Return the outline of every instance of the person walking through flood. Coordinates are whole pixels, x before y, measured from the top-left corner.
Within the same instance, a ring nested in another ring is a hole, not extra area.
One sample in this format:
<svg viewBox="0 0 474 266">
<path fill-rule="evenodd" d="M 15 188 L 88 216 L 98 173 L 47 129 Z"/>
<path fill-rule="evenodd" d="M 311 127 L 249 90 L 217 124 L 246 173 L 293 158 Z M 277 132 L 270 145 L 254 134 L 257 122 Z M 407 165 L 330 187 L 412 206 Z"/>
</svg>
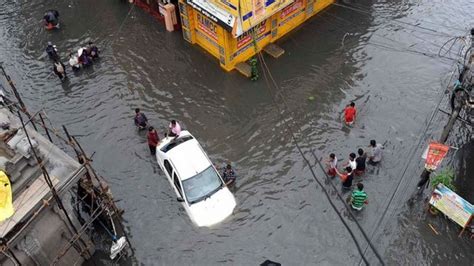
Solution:
<svg viewBox="0 0 474 266">
<path fill-rule="evenodd" d="M 234 183 L 236 179 L 236 175 L 230 164 L 227 164 L 227 165 L 223 172 L 222 177 L 226 185 L 230 185 Z"/>
<path fill-rule="evenodd" d="M 55 60 L 59 60 L 59 55 L 56 53 L 58 52 L 56 46 L 57 45 L 53 45 L 52 42 L 48 42 L 48 44 L 45 50 L 48 55 L 50 59 Z"/>
<path fill-rule="evenodd" d="M 134 122 L 135 124 L 139 130 L 145 129 L 148 125 L 148 120 L 144 113 L 141 112 L 139 108 L 137 108 L 135 109 L 135 113 Z"/>
<path fill-rule="evenodd" d="M 99 58 L 99 49 L 92 43 L 94 42 L 89 42 L 86 48 L 87 54 L 88 54 L 90 58 L 94 60 Z"/>
<path fill-rule="evenodd" d="M 43 18 L 45 25 L 46 29 L 51 30 L 55 28 L 59 28 L 59 12 L 56 10 L 47 10 Z"/>
<path fill-rule="evenodd" d="M 364 190 L 364 185 L 361 183 L 357 183 L 357 188 L 352 191 L 351 197 L 349 201 L 350 204 L 353 209 L 358 211 L 362 210 L 365 204 L 368 204 L 368 197 L 365 191 Z"/>
<path fill-rule="evenodd" d="M 91 59 L 90 59 L 88 54 L 87 53 L 86 49 L 82 48 L 81 47 L 78 51 L 78 55 L 79 63 L 84 67 L 90 66 L 92 63 Z"/>
<path fill-rule="evenodd" d="M 356 117 L 356 113 L 357 113 L 354 102 L 352 102 L 345 108 L 344 113 L 344 117 L 346 125 L 350 126 L 354 124 Z"/>
<path fill-rule="evenodd" d="M 156 148 L 158 145 L 160 140 L 157 132 L 151 125 L 148 130 L 147 137 L 148 144 L 150 151 L 151 155 L 155 155 L 156 153 Z"/>
<path fill-rule="evenodd" d="M 181 132 L 181 127 L 179 123 L 175 120 L 171 120 L 170 124 L 169 125 L 169 129 L 168 136 L 173 137 L 178 137 Z"/>
<path fill-rule="evenodd" d="M 74 53 L 70 53 L 69 56 L 69 64 L 74 72 L 75 71 L 76 71 L 80 69 L 80 66 L 78 58 Z"/>
<path fill-rule="evenodd" d="M 341 178 L 342 184 L 342 189 L 346 191 L 351 189 L 354 175 L 352 168 L 349 166 L 345 167 L 346 173 L 340 173 L 336 167 L 336 172 L 339 177 Z"/>
<path fill-rule="evenodd" d="M 58 60 L 55 60 L 53 64 L 53 70 L 56 75 L 62 80 L 65 80 L 63 79 L 67 78 L 65 67 L 63 63 Z"/>
<path fill-rule="evenodd" d="M 355 160 L 356 158 L 356 157 L 355 153 L 350 153 L 349 156 L 349 160 L 344 166 L 346 167 L 347 166 L 351 167 L 352 170 L 355 170 L 357 168 L 357 164 Z"/>
<path fill-rule="evenodd" d="M 356 162 L 356 166 L 355 175 L 357 176 L 361 176 L 365 172 L 366 166 L 366 162 L 367 156 L 364 151 L 363 149 L 359 148 L 358 151 L 358 156 L 355 161 Z"/>
<path fill-rule="evenodd" d="M 329 159 L 327 161 L 328 168 L 327 173 L 329 177 L 334 178 L 337 174 L 336 175 L 337 161 L 338 161 L 337 158 L 334 153 L 332 153 L 329 155 Z"/>
<path fill-rule="evenodd" d="M 377 165 L 381 160 L 382 158 L 382 152 L 383 146 L 380 144 L 376 143 L 376 141 L 374 140 L 370 140 L 370 146 L 368 146 L 372 148 L 371 156 L 370 154 L 369 159 L 369 164 L 373 165 Z"/>
</svg>

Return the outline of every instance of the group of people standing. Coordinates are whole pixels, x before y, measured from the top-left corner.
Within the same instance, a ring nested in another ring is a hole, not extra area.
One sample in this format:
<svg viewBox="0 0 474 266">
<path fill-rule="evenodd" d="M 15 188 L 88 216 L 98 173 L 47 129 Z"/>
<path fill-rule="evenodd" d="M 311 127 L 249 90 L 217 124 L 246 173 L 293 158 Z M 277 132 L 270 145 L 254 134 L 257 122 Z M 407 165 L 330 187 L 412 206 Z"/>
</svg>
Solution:
<svg viewBox="0 0 474 266">
<path fill-rule="evenodd" d="M 86 46 L 79 49 L 76 55 L 74 52 L 69 54 L 69 65 L 73 71 L 77 71 L 84 67 L 92 65 L 93 61 L 99 58 L 99 49 L 95 46 L 93 42 L 89 42 Z M 61 62 L 60 57 L 58 53 L 57 46 L 52 44 L 53 43 L 49 42 L 46 48 L 46 52 L 51 60 L 53 60 L 53 72 L 63 81 L 67 76 L 66 69 L 65 65 Z"/>
<path fill-rule="evenodd" d="M 94 45 L 94 43 L 90 41 L 86 46 L 78 49 L 77 53 L 75 52 L 70 53 L 68 61 L 69 65 L 74 72 L 84 67 L 92 65 L 93 61 L 99 59 L 99 51 L 98 47 Z M 62 80 L 67 79 L 67 74 L 65 65 L 61 61 L 58 51 L 57 46 L 52 44 L 53 43 L 49 42 L 46 48 L 46 52 L 51 60 L 53 61 L 53 72 Z M 46 28 L 49 29 L 59 28 L 59 12 L 55 10 L 48 10 L 43 18 L 45 23 Z"/>
<path fill-rule="evenodd" d="M 332 178 L 339 176 L 342 182 L 342 187 L 343 191 L 348 191 L 352 189 L 353 181 L 356 176 L 359 177 L 363 176 L 366 170 L 367 163 L 368 164 L 375 166 L 379 164 L 382 159 L 383 146 L 374 140 L 370 140 L 370 152 L 366 153 L 362 148 L 358 148 L 357 155 L 354 153 L 350 153 L 348 160 L 343 166 L 341 172 L 338 168 L 338 160 L 335 154 L 331 153 L 327 161 L 327 175 Z M 353 209 L 359 211 L 363 209 L 364 205 L 368 203 L 368 198 L 367 194 L 364 190 L 364 186 L 362 182 L 358 182 L 349 199 L 349 203 Z M 351 126 L 355 123 L 357 113 L 354 102 L 352 102 L 344 109 L 344 121 L 346 125 Z"/>
<path fill-rule="evenodd" d="M 145 114 L 138 108 L 136 108 L 135 111 L 134 123 L 138 130 L 148 130 L 147 135 L 147 141 L 150 152 L 152 156 L 156 155 L 156 148 L 160 143 L 160 139 L 157 131 L 154 127 L 149 125 L 149 121 Z M 230 163 L 223 168 L 222 177 L 226 185 L 232 185 L 236 179 L 236 175 Z M 164 134 L 166 138 L 167 136 L 177 138 L 180 134 L 182 130 L 180 124 L 175 120 L 171 120 L 168 127 L 168 132 Z M 220 169 L 217 166 L 216 169 Z"/>
<path fill-rule="evenodd" d="M 156 155 L 156 147 L 160 144 L 160 139 L 158 133 L 154 127 L 149 125 L 148 119 L 144 113 L 138 108 L 136 108 L 135 111 L 134 123 L 136 127 L 140 130 L 144 130 L 148 129 L 147 140 L 151 155 Z M 168 131 L 165 136 L 175 137 L 179 137 L 181 131 L 181 127 L 179 123 L 175 120 L 171 120 L 169 126 Z"/>
</svg>

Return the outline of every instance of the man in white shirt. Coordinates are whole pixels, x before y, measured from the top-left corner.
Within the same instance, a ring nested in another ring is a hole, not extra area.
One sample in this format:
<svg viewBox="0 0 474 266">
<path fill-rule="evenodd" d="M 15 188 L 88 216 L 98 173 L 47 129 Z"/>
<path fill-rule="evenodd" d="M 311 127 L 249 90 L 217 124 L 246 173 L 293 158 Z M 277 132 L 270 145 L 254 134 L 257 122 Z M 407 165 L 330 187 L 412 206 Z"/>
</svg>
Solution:
<svg viewBox="0 0 474 266">
<path fill-rule="evenodd" d="M 381 161 L 382 157 L 382 152 L 383 146 L 380 144 L 376 143 L 375 139 L 370 141 L 370 146 L 372 149 L 371 155 L 369 158 L 369 163 L 372 165 L 376 165 Z"/>
<path fill-rule="evenodd" d="M 352 168 L 352 170 L 356 170 L 357 165 L 356 160 L 355 162 L 356 157 L 355 153 L 350 153 L 349 158 L 349 162 L 344 166 L 346 167 L 348 166 Z"/>
</svg>

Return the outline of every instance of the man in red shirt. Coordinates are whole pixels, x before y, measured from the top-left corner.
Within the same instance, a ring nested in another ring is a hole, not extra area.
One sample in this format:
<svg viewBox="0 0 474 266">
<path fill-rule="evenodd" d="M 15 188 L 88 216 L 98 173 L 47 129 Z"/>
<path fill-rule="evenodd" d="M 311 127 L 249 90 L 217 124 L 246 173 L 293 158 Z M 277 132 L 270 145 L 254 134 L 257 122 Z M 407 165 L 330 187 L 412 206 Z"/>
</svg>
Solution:
<svg viewBox="0 0 474 266">
<path fill-rule="evenodd" d="M 157 132 L 151 125 L 147 134 L 147 138 L 150 151 L 151 155 L 155 155 L 156 153 L 156 148 L 159 143 L 160 140 Z"/>
<path fill-rule="evenodd" d="M 350 126 L 351 125 L 355 122 L 356 116 L 355 102 L 351 102 L 350 105 L 347 106 L 344 111 L 345 121 L 346 125 Z"/>
</svg>

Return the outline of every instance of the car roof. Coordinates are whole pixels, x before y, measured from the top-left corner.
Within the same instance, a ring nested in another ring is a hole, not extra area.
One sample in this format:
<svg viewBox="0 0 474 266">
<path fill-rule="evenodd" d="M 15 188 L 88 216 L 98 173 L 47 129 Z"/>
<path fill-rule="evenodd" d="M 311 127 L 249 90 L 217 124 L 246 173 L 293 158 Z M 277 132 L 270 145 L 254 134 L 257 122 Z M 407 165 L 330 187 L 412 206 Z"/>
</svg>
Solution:
<svg viewBox="0 0 474 266">
<path fill-rule="evenodd" d="M 197 140 L 193 138 L 178 145 L 167 152 L 167 156 L 172 163 L 176 172 L 181 180 L 185 180 L 196 175 L 211 166 L 211 163 L 207 156 L 201 148 Z M 180 134 L 181 138 L 184 134 Z M 190 135 L 189 133 L 184 135 Z"/>
</svg>

